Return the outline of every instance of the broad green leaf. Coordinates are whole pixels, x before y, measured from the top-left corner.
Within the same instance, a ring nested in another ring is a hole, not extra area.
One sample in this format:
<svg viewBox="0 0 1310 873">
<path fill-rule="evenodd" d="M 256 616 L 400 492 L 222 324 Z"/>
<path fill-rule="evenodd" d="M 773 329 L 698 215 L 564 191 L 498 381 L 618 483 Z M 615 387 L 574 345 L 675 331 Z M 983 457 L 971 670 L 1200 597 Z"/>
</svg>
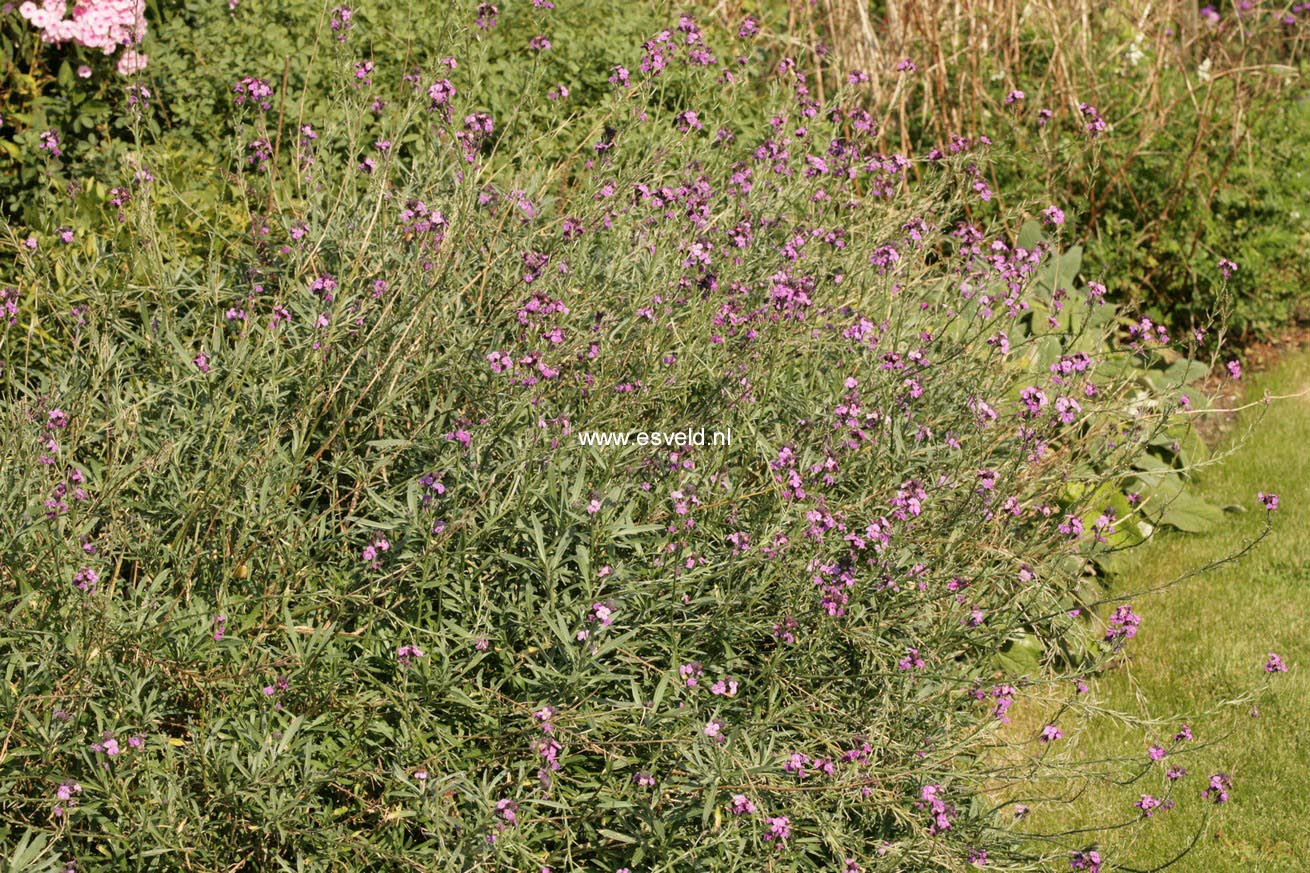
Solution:
<svg viewBox="0 0 1310 873">
<path fill-rule="evenodd" d="M 1035 674 L 1039 669 L 1044 650 L 1042 642 L 1033 634 L 1027 633 L 1017 637 L 1009 639 L 995 657 L 999 665 L 1010 677 Z"/>
<path fill-rule="evenodd" d="M 1225 519 L 1223 510 L 1184 491 L 1171 502 L 1160 518 L 1160 523 L 1172 526 L 1180 530 L 1191 533 L 1200 533 L 1210 530 Z"/>
</svg>

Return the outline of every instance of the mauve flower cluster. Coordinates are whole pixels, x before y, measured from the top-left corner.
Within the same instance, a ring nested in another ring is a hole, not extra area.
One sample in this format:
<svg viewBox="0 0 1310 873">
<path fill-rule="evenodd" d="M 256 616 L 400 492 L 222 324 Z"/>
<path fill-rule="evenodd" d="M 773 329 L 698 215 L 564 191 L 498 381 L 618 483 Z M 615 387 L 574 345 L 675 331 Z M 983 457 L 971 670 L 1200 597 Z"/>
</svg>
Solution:
<svg viewBox="0 0 1310 873">
<path fill-rule="evenodd" d="M 89 744 L 89 749 L 94 753 L 103 754 L 109 758 L 114 758 L 123 752 L 123 748 L 115 734 L 111 731 L 103 731 L 100 740 Z M 140 734 L 135 734 L 127 738 L 127 748 L 135 750 L 143 748 L 145 744 L 145 736 Z M 102 769 L 109 769 L 109 760 L 104 760 L 100 762 Z"/>
<path fill-rule="evenodd" d="M 929 829 L 929 833 L 938 833 L 948 830 L 952 827 L 952 820 L 956 814 L 955 808 L 951 805 L 946 803 L 941 797 L 943 789 L 941 785 L 930 784 L 922 786 L 920 793 L 920 800 L 916 805 L 927 809 L 932 816 L 933 822 Z"/>
<path fill-rule="evenodd" d="M 78 804 L 77 796 L 83 793 L 83 787 L 75 781 L 69 780 L 60 784 L 56 790 L 56 798 L 57 802 L 52 811 L 53 815 L 57 818 L 65 818 Z"/>
<path fill-rule="evenodd" d="M 1070 862 L 1070 869 L 1084 871 L 1088 873 L 1101 873 L 1102 867 L 1102 858 L 1099 852 L 1091 849 L 1087 849 L 1073 852 Z"/>
<path fill-rule="evenodd" d="M 234 85 L 232 90 L 235 95 L 235 102 L 239 107 L 248 101 L 256 105 L 263 111 L 268 111 L 271 107 L 270 99 L 273 92 L 271 86 L 262 79 L 247 76 Z"/>
<path fill-rule="evenodd" d="M 425 652 L 417 646 L 411 644 L 399 646 L 396 652 L 397 663 L 403 668 L 409 667 L 417 660 L 426 656 Z"/>
<path fill-rule="evenodd" d="M 1211 776 L 1208 784 L 1202 793 L 1203 798 L 1215 804 L 1226 803 L 1230 798 L 1230 792 L 1232 785 L 1230 777 L 1222 772 Z"/>
</svg>

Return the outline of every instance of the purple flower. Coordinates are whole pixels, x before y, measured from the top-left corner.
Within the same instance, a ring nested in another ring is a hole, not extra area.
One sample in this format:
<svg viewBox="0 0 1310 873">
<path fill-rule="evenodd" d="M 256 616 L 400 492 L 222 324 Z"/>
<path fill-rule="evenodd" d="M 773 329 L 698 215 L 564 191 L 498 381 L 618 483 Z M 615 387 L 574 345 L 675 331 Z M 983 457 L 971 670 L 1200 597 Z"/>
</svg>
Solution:
<svg viewBox="0 0 1310 873">
<path fill-rule="evenodd" d="M 876 249 L 869 257 L 869 263 L 878 268 L 879 274 L 884 274 L 896 264 L 901 258 L 900 252 L 893 246 L 883 246 Z"/>
<path fill-rule="evenodd" d="M 1079 107 L 1080 111 L 1088 121 L 1085 127 L 1087 132 L 1092 138 L 1096 138 L 1099 134 L 1107 129 L 1107 124 L 1100 115 L 1096 107 L 1086 103 L 1080 103 Z"/>
<path fill-rule="evenodd" d="M 448 79 L 441 79 L 434 82 L 427 90 L 430 102 L 430 109 L 436 109 L 448 105 L 457 92 L 454 86 Z"/>
<path fill-rule="evenodd" d="M 379 535 L 373 539 L 369 545 L 364 548 L 361 554 L 361 560 L 366 563 L 373 569 L 380 567 L 380 553 L 389 551 L 390 547 L 389 541 Z"/>
<path fill-rule="evenodd" d="M 561 769 L 562 765 L 558 760 L 558 756 L 563 749 L 562 745 L 557 741 L 553 739 L 538 741 L 535 747 L 537 752 L 541 755 L 547 766 L 552 771 Z"/>
<path fill-rule="evenodd" d="M 1077 414 L 1082 411 L 1082 407 L 1077 401 L 1072 398 L 1064 397 L 1058 397 L 1054 404 L 1058 420 L 1062 423 L 1067 425 L 1072 424 L 1076 421 Z"/>
<path fill-rule="evenodd" d="M 1100 873 L 1102 861 L 1101 855 L 1097 851 L 1088 849 L 1090 850 L 1073 851 L 1070 862 L 1070 868 L 1076 870 L 1085 870 L 1089 873 Z"/>
<path fill-rule="evenodd" d="M 47 151 L 53 156 L 57 157 L 63 153 L 60 148 L 61 142 L 58 132 L 54 128 L 43 131 L 40 135 L 41 141 L 41 148 Z"/>
<path fill-rule="evenodd" d="M 279 676 L 273 685 L 263 686 L 262 693 L 266 696 L 273 697 L 276 693 L 289 690 L 289 682 L 285 676 Z M 279 703 L 276 707 L 280 710 L 283 706 Z"/>
<path fill-rule="evenodd" d="M 1155 809 L 1161 806 L 1161 801 L 1149 794 L 1142 794 L 1140 800 L 1133 805 L 1141 810 L 1144 817 L 1148 818 L 1153 816 Z"/>
<path fill-rule="evenodd" d="M 675 118 L 675 122 L 679 130 L 684 133 L 693 129 L 700 130 L 704 129 L 702 123 L 699 121 L 697 112 L 693 110 L 687 110 L 680 114 Z"/>
<path fill-rule="evenodd" d="M 764 837 L 765 841 L 778 840 L 780 845 L 786 841 L 790 836 L 790 818 L 783 816 L 767 818 L 766 821 L 770 827 L 769 831 Z"/>
<path fill-rule="evenodd" d="M 269 99 L 273 93 L 270 85 L 262 79 L 246 76 L 231 88 L 236 96 L 235 103 L 239 106 L 249 101 L 257 105 L 263 111 L 267 111 L 272 107 Z"/>
<path fill-rule="evenodd" d="M 919 650 L 915 648 L 906 648 L 907 655 L 898 661 L 898 668 L 903 671 L 908 671 L 912 669 L 919 669 L 925 667 L 925 662 L 920 656 Z"/>
<path fill-rule="evenodd" d="M 734 794 L 732 797 L 732 803 L 731 810 L 735 815 L 752 814 L 757 810 L 752 801 L 746 795 L 740 794 Z"/>
<path fill-rule="evenodd" d="M 1119 639 L 1132 639 L 1136 634 L 1141 620 L 1139 616 L 1133 613 L 1129 605 L 1124 605 L 1117 608 L 1109 620 L 1105 638 L 1107 642 Z"/>
<path fill-rule="evenodd" d="M 1227 774 L 1219 773 L 1210 777 L 1208 786 L 1202 793 L 1202 797 L 1216 804 L 1226 803 L 1229 799 L 1229 792 L 1231 788 L 1231 782 Z"/>
<path fill-rule="evenodd" d="M 529 47 L 536 51 L 545 51 L 552 48 L 552 44 L 546 36 L 542 35 L 537 35 L 532 38 L 529 43 Z"/>
<path fill-rule="evenodd" d="M 946 803 L 939 796 L 943 786 L 932 784 L 928 784 L 921 787 L 921 802 L 916 802 L 916 806 L 929 809 L 933 816 L 934 822 L 929 828 L 929 833 L 934 834 L 949 830 L 952 826 L 952 819 L 956 812 L 954 807 Z"/>
<path fill-rule="evenodd" d="M 352 27 L 351 22 L 353 15 L 353 11 L 348 6 L 341 6 L 334 9 L 331 18 L 330 25 L 332 30 L 339 33 L 337 41 L 344 42 L 346 38 L 346 31 Z"/>
<path fill-rule="evenodd" d="M 1278 495 L 1272 493 L 1258 492 L 1258 498 L 1264 506 L 1266 510 L 1270 512 L 1275 511 L 1279 508 L 1279 499 Z"/>
<path fill-rule="evenodd" d="M 1043 216 L 1049 225 L 1057 227 L 1063 225 L 1065 218 L 1065 213 L 1056 206 L 1052 205 L 1047 207 L 1043 212 Z"/>
<path fill-rule="evenodd" d="M 992 696 L 996 702 L 992 712 L 993 717 L 1003 724 L 1007 724 L 1011 721 L 1006 714 L 1014 701 L 1014 695 L 1018 692 L 1011 686 L 1002 684 L 994 687 L 992 691 Z M 980 690 L 976 694 L 980 700 L 986 695 Z"/>
<path fill-rule="evenodd" d="M 1227 362 L 1226 367 L 1231 378 L 1235 380 L 1242 378 L 1242 371 L 1240 363 L 1236 360 Z"/>
<path fill-rule="evenodd" d="M 1218 262 L 1218 268 L 1224 279 L 1229 279 L 1238 268 L 1238 265 L 1234 262 L 1227 259 L 1221 258 Z"/>
<path fill-rule="evenodd" d="M 1043 728 L 1040 738 L 1040 742 L 1051 742 L 1063 738 L 1064 734 L 1055 724 L 1049 724 Z"/>
<path fill-rule="evenodd" d="M 267 138 L 261 137 L 251 142 L 247 148 L 250 153 L 246 162 L 258 172 L 263 172 L 267 167 L 267 163 L 273 158 L 273 147 Z"/>
<path fill-rule="evenodd" d="M 1287 672 L 1288 667 L 1276 653 L 1269 653 L 1264 667 L 1265 671 L 1269 673 L 1280 672 Z"/>
<path fill-rule="evenodd" d="M 398 662 L 401 667 L 409 667 L 416 659 L 425 657 L 427 654 L 415 645 L 404 645 L 397 648 L 396 656 Z"/>
<path fill-rule="evenodd" d="M 82 565 L 72 578 L 77 587 L 88 594 L 93 594 L 99 579 L 97 572 L 93 569 Z"/>
<path fill-rule="evenodd" d="M 715 695 L 732 697 L 736 696 L 738 690 L 739 684 L 736 680 L 728 679 L 720 679 L 711 686 L 711 693 Z"/>
<path fill-rule="evenodd" d="M 613 606 L 609 604 L 597 602 L 592 604 L 591 610 L 586 619 L 590 622 L 599 622 L 602 627 L 608 627 L 612 624 L 613 618 Z"/>
</svg>

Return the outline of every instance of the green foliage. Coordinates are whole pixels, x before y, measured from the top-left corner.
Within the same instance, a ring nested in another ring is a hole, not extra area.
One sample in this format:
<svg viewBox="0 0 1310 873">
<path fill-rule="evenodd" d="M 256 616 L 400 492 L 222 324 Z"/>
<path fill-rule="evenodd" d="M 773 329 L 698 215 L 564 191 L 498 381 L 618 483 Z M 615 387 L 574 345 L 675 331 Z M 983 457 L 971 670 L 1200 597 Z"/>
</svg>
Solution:
<svg viewBox="0 0 1310 873">
<path fill-rule="evenodd" d="M 887 3 L 885 20 L 873 19 L 874 36 L 883 47 L 869 55 L 865 24 L 844 5 L 845 16 L 811 12 L 810 24 L 823 28 L 838 47 L 837 57 L 815 64 L 842 81 L 854 66 L 869 74 L 869 102 L 885 123 L 885 148 L 909 153 L 954 149 L 962 139 L 990 139 L 998 156 L 990 182 L 997 204 L 1055 204 L 1066 211 L 1095 274 L 1108 277 L 1113 298 L 1179 331 L 1225 323 L 1231 334 L 1250 341 L 1305 315 L 1307 225 L 1301 207 L 1310 197 L 1310 170 L 1303 146 L 1310 124 L 1304 75 L 1310 23 L 1300 7 L 1270 4 L 1168 2 L 1156 4 L 1018 1 L 993 5 L 985 16 L 964 8 L 940 15 L 917 3 Z M 1237 275 L 1221 282 L 1220 259 L 1238 263 Z M 777 51 L 795 52 L 795 41 L 780 37 Z M 914 71 L 901 71 L 901 58 L 918 61 Z"/>
<path fill-rule="evenodd" d="M 72 45 L 56 48 L 43 46 L 35 30 L 14 12 L 0 17 L 0 171 L 0 214 L 33 228 L 51 230 L 48 213 L 54 205 L 65 209 L 70 202 L 84 209 L 89 196 L 103 202 L 105 188 L 96 181 L 111 176 L 132 149 L 133 128 L 121 77 L 115 72 L 114 61 L 98 51 Z M 42 134 L 50 130 L 58 135 L 60 156 L 42 148 Z M 90 73 L 87 79 L 80 78 L 76 71 L 84 66 Z"/>
<path fill-rule="evenodd" d="M 1168 136 L 1160 136 L 1136 162 L 1122 191 L 1108 191 L 1095 242 L 1089 248 L 1103 274 L 1122 277 L 1120 293 L 1153 317 L 1183 328 L 1213 324 L 1220 316 L 1230 331 L 1246 339 L 1268 336 L 1278 328 L 1305 317 L 1305 289 L 1310 282 L 1304 250 L 1310 235 L 1310 213 L 1302 208 L 1310 198 L 1310 163 L 1300 145 L 1310 131 L 1310 106 L 1303 95 L 1292 94 L 1252 113 L 1237 144 L 1217 136 L 1203 145 L 1190 176 L 1177 178 L 1177 153 L 1187 146 L 1182 137 L 1202 120 L 1181 110 Z M 1168 225 L 1144 235 L 1141 215 L 1167 214 Z M 1218 267 L 1221 257 L 1239 264 L 1236 273 L 1225 283 Z"/>
<path fill-rule="evenodd" d="M 199 4 L 154 9 L 153 102 L 126 112 L 134 147 L 71 205 L 17 184 L 26 212 L 6 227 L 0 348 L 0 615 L 0 724 L 0 856 L 39 868 L 65 858 L 106 869 L 615 868 L 691 870 L 831 869 L 849 857 L 886 869 L 959 869 L 983 849 L 995 869 L 1033 866 L 985 792 L 1029 777 L 984 766 L 1014 684 L 1059 694 L 1118 652 L 1124 640 L 1088 620 L 1107 598 L 1088 566 L 1145 535 L 1123 489 L 1139 488 L 1155 523 L 1191 524 L 1196 511 L 1167 494 L 1185 467 L 1177 393 L 1200 373 L 1145 325 L 1106 303 L 1084 275 L 1082 250 L 1028 226 L 1013 247 L 1003 229 L 1020 219 L 977 199 L 978 154 L 914 163 L 877 154 L 874 130 L 848 90 L 820 105 L 799 76 L 721 30 L 648 32 L 669 70 L 640 75 L 640 45 L 601 59 L 595 3 L 569 24 L 519 6 L 488 33 L 469 27 L 463 7 L 427 20 L 408 8 L 361 10 L 341 42 L 326 9 L 239 4 L 234 15 Z M 580 432 L 680 431 L 690 426 L 732 432 L 731 445 L 658 448 L 584 444 Z M 264 78 L 273 93 L 236 107 L 232 87 L 245 75 Z M 522 39 L 548 21 L 559 52 L 526 53 Z M 1056 759 L 1043 747 L 1018 751 L 1037 772 Z M 631 63 L 631 87 L 608 86 L 608 69 Z M 546 94 L 559 81 L 579 94 L 577 107 Z"/>
</svg>

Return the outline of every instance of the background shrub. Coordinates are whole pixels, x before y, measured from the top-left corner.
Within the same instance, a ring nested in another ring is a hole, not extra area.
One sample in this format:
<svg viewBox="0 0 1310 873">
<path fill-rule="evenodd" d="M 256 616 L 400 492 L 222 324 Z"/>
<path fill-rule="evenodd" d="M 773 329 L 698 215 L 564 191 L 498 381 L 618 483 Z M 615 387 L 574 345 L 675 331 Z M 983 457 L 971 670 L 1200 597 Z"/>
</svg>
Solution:
<svg viewBox="0 0 1310 873">
<path fill-rule="evenodd" d="M 808 27 L 831 47 L 814 51 L 804 66 L 837 82 L 855 73 L 883 125 L 883 147 L 911 153 L 987 136 L 999 155 L 991 182 L 999 204 L 1046 196 L 1068 207 L 1073 231 L 1097 274 L 1118 276 L 1117 298 L 1180 330 L 1195 328 L 1222 312 L 1234 334 L 1247 339 L 1264 335 L 1294 318 L 1308 278 L 1304 248 L 1307 227 L 1298 207 L 1310 192 L 1301 142 L 1306 132 L 1304 65 L 1309 10 L 1301 3 L 1220 3 L 1201 6 L 1189 0 L 1151 5 L 1033 0 L 945 10 L 913 3 L 830 0 L 819 4 L 787 4 L 794 12 L 777 36 Z M 1216 265 L 1221 257 L 1242 265 L 1241 276 L 1225 287 Z"/>
</svg>

